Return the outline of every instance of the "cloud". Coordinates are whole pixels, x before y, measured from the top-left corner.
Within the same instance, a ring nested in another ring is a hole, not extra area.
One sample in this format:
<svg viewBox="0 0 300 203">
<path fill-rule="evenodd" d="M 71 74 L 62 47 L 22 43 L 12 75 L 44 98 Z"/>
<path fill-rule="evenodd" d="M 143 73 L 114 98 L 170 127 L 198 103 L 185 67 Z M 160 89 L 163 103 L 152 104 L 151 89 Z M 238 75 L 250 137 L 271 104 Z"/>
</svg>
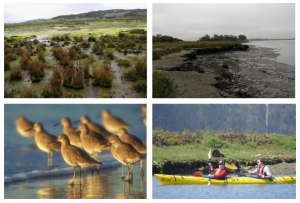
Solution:
<svg viewBox="0 0 300 203">
<path fill-rule="evenodd" d="M 197 40 L 206 34 L 213 36 L 214 34 L 223 35 L 237 35 L 241 34 L 245 35 L 249 38 L 295 38 L 295 4 L 229 4 L 206 4 L 200 3 L 198 4 L 153 4 L 153 35 L 159 34 L 168 35 L 185 40 Z"/>
</svg>

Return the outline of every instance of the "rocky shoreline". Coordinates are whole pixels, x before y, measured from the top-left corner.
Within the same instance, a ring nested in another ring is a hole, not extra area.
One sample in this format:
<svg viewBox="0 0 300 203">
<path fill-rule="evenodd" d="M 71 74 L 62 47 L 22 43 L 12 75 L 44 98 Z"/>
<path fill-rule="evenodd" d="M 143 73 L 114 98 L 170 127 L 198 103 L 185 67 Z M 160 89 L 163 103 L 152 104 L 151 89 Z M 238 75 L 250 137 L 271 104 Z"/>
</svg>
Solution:
<svg viewBox="0 0 300 203">
<path fill-rule="evenodd" d="M 153 170 L 153 174 L 160 174 L 160 173 L 173 175 L 177 174 L 186 175 L 191 175 L 195 173 L 195 172 L 199 173 L 208 174 L 208 161 L 173 161 L 175 162 L 170 161 L 158 162 L 154 160 L 152 164 Z M 286 158 L 282 159 L 278 158 L 271 158 L 265 160 L 265 165 L 268 165 L 273 175 L 282 174 L 296 174 L 296 158 Z M 225 159 L 225 162 L 236 167 L 238 169 L 236 170 L 227 169 L 228 173 L 236 174 L 243 173 L 245 169 L 245 171 L 252 170 L 257 167 L 256 160 L 237 160 Z M 217 161 L 212 161 L 213 166 L 216 168 Z"/>
<path fill-rule="evenodd" d="M 252 46 L 248 49 L 247 45 L 242 47 L 207 48 L 186 50 L 179 53 L 165 56 L 160 60 L 153 60 L 153 68 L 157 69 L 170 76 L 177 88 L 174 92 L 175 98 L 259 98 L 263 97 L 272 98 L 295 98 L 295 67 L 274 61 L 278 54 L 272 49 Z"/>
</svg>

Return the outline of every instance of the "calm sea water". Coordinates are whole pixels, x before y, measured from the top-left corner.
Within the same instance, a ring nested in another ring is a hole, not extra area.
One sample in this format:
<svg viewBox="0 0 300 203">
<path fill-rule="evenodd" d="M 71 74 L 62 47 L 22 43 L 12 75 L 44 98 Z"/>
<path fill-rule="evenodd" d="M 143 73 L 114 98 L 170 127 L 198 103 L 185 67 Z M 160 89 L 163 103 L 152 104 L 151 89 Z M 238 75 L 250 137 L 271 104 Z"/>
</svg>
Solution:
<svg viewBox="0 0 300 203">
<path fill-rule="evenodd" d="M 153 182 L 153 199 L 296 199 L 296 184 L 247 184 L 217 185 L 165 185 L 159 181 L 153 176 L 152 180 Z"/>
<path fill-rule="evenodd" d="M 245 44 L 252 45 L 256 46 L 261 47 L 271 48 L 275 50 L 276 53 L 279 53 L 279 56 L 274 60 L 290 65 L 295 66 L 295 40 L 262 40 L 260 41 L 250 41 L 249 43 L 245 43 Z"/>
<path fill-rule="evenodd" d="M 92 121 L 102 125 L 102 119 L 95 116 L 105 109 L 109 109 L 112 114 L 118 116 L 132 126 L 128 131 L 129 133 L 138 136 L 146 145 L 146 128 L 142 120 L 142 116 L 141 105 L 137 104 L 131 105 L 112 105 L 104 104 L 100 105 L 92 104 L 76 104 L 72 105 L 56 104 L 36 104 L 32 105 L 4 104 L 4 173 L 5 179 L 9 181 L 8 185 L 15 184 L 16 180 L 27 181 L 36 181 L 33 179 L 50 171 L 49 176 L 45 181 L 53 181 L 57 175 L 61 174 L 73 177 L 73 169 L 64 161 L 60 152 L 53 152 L 53 168 L 47 168 L 47 154 L 36 147 L 34 139 L 30 147 L 28 138 L 20 136 L 16 130 L 14 123 L 18 116 L 22 115 L 33 122 L 40 122 L 44 125 L 44 129 L 49 133 L 56 136 L 62 133 L 63 129 L 63 125 L 52 127 L 64 117 L 69 117 L 72 122 L 78 120 L 83 115 L 88 115 Z M 100 161 L 103 162 L 102 170 L 110 170 L 111 167 L 115 170 L 120 170 L 120 164 L 114 159 L 109 150 L 101 153 Z M 14 190 L 11 186 L 7 186 L 5 192 L 5 198 L 14 198 L 12 195 Z M 103 172 L 100 167 L 100 174 L 109 175 L 109 172 Z M 139 166 L 134 166 L 139 174 Z M 66 173 L 64 168 L 71 168 Z M 77 124 L 72 127 L 77 128 L 79 124 Z M 26 190 L 19 191 L 26 194 Z M 125 175 L 127 172 L 127 167 L 125 167 Z M 70 177 L 66 177 L 66 183 Z M 122 181 L 118 181 L 118 185 L 122 183 Z M 113 195 L 107 198 L 115 198 Z M 53 198 L 60 198 L 60 196 L 56 196 Z M 145 164 L 146 160 L 142 162 Z"/>
</svg>

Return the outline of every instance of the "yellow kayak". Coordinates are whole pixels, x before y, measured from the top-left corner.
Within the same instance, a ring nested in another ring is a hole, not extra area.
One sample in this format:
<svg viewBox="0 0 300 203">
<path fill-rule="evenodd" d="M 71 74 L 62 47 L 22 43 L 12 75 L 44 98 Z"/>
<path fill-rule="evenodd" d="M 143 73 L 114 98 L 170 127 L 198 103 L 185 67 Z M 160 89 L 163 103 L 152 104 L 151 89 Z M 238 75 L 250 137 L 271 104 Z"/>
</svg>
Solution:
<svg viewBox="0 0 300 203">
<path fill-rule="evenodd" d="M 273 177 L 272 180 L 246 176 L 244 177 L 226 177 L 228 178 L 222 180 L 218 179 L 210 178 L 210 185 L 211 184 L 279 184 L 277 183 L 285 184 L 289 183 L 290 184 L 296 183 L 296 178 L 295 176 L 291 176 Z M 208 180 L 209 180 L 207 177 L 202 177 L 186 176 L 174 175 L 154 174 L 154 175 L 158 180 L 164 184 L 208 184 Z"/>
</svg>

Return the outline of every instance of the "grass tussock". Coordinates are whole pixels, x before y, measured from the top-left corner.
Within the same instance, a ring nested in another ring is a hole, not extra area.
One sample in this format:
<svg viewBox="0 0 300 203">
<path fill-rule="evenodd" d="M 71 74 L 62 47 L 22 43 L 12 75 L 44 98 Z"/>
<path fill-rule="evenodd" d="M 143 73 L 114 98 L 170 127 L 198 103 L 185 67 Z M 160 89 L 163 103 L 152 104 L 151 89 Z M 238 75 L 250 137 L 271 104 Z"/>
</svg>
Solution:
<svg viewBox="0 0 300 203">
<path fill-rule="evenodd" d="M 10 78 L 11 82 L 13 80 L 21 80 L 22 78 L 22 73 L 21 69 L 19 65 L 13 65 L 11 69 L 10 70 Z"/>
<path fill-rule="evenodd" d="M 123 75 L 125 79 L 133 81 L 142 80 L 146 80 L 147 78 L 147 57 L 145 56 L 146 57 L 141 57 L 137 58 L 134 62 L 134 66 L 125 72 L 124 73 Z"/>
<path fill-rule="evenodd" d="M 44 74 L 45 64 L 41 62 L 36 59 L 35 59 L 31 61 L 30 61 L 29 65 L 29 69 L 30 77 L 32 82 L 36 82 L 40 81 L 40 78 L 44 76 Z"/>
<path fill-rule="evenodd" d="M 164 73 L 162 73 L 158 71 L 154 71 L 153 74 L 153 98 L 169 98 L 174 96 L 172 94 L 176 87 L 174 84 L 174 81 L 171 80 L 169 76 Z"/>
<path fill-rule="evenodd" d="M 24 89 L 20 95 L 21 98 L 39 98 L 39 96 L 36 90 L 34 90 L 31 88 L 27 88 L 25 89 Z"/>
</svg>

